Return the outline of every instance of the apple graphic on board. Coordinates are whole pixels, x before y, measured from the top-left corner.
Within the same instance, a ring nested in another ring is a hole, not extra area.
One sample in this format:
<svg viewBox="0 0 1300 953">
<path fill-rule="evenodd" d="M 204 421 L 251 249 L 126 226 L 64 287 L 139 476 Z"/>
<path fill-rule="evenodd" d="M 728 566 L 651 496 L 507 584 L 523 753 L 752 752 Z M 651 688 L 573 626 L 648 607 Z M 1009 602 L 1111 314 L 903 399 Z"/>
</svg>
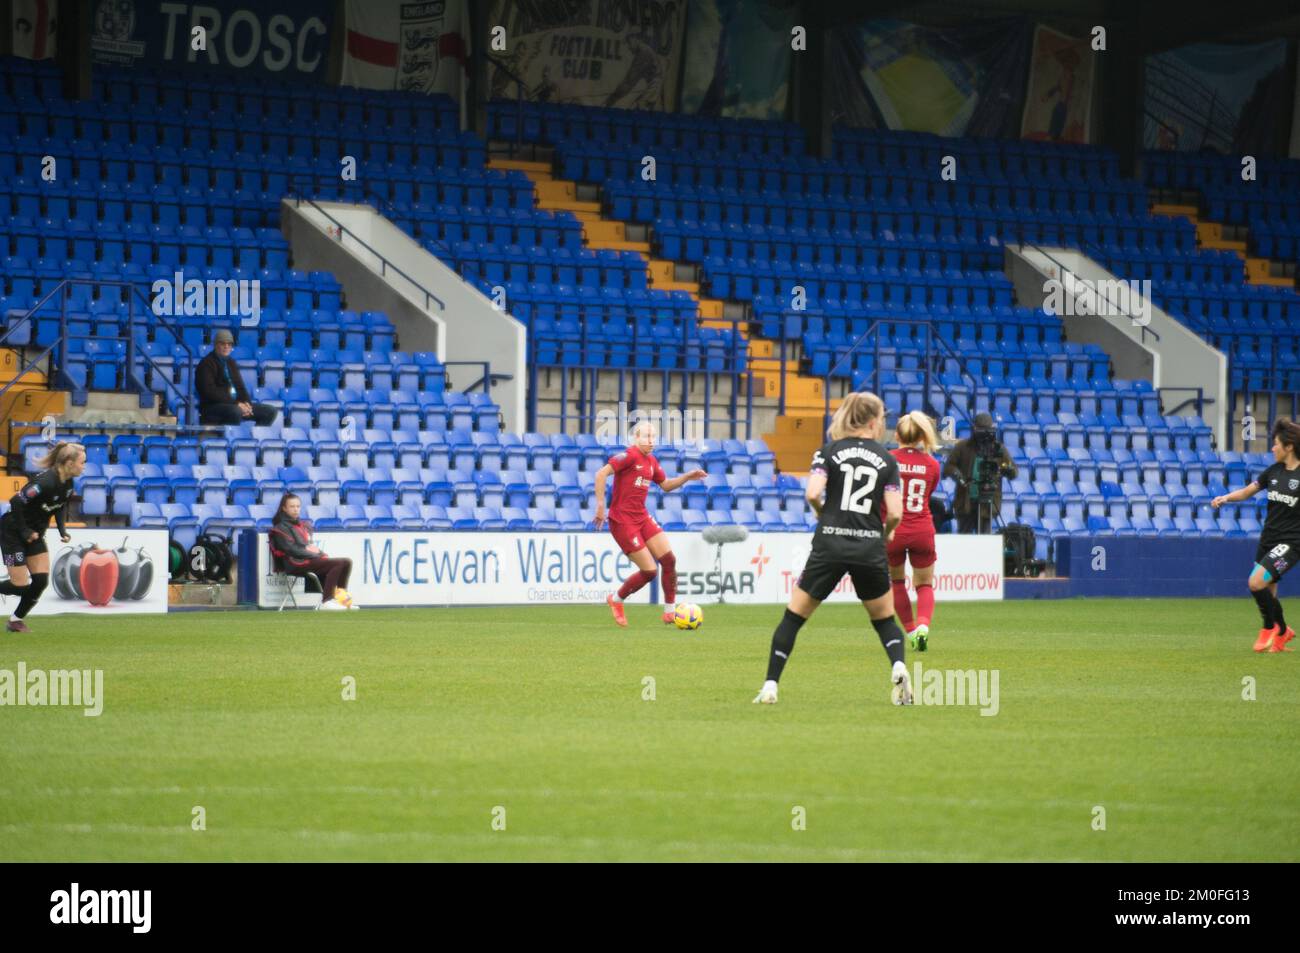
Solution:
<svg viewBox="0 0 1300 953">
<path fill-rule="evenodd" d="M 83 556 L 79 570 L 79 580 L 82 592 L 87 601 L 94 606 L 106 606 L 113 597 L 118 582 L 119 565 L 116 553 L 111 550 L 96 547 Z"/>
</svg>

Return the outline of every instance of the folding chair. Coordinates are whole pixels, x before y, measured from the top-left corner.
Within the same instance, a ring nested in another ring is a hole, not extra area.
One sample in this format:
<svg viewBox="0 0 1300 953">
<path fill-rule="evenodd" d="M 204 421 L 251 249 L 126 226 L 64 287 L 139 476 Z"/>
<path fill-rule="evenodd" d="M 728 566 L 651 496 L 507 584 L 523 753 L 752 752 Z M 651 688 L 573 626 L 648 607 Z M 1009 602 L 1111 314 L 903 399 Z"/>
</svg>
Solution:
<svg viewBox="0 0 1300 953">
<path fill-rule="evenodd" d="M 268 549 L 270 557 L 270 571 L 268 575 L 272 577 L 279 576 L 284 577 L 284 589 L 282 599 L 276 611 L 282 611 L 287 603 L 292 603 L 294 608 L 298 608 L 292 579 L 300 577 L 309 582 L 314 582 L 316 591 L 323 596 L 323 586 L 317 574 L 309 571 L 295 572 L 289 572 L 284 564 L 284 554 L 276 551 L 268 534 Z M 314 608 L 319 610 L 319 605 Z M 310 588 L 304 590 L 309 592 Z"/>
</svg>

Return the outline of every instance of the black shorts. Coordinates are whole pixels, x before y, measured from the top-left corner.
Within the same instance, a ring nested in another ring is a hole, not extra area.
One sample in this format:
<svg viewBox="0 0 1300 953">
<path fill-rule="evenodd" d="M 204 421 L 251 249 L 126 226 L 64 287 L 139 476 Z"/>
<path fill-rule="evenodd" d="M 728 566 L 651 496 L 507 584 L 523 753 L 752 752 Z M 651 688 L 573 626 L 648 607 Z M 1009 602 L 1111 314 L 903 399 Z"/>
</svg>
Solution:
<svg viewBox="0 0 1300 953">
<path fill-rule="evenodd" d="M 1255 556 L 1255 562 L 1271 573 L 1271 581 L 1277 581 L 1300 560 L 1300 542 L 1291 542 L 1277 541 L 1266 543 L 1261 540 Z"/>
<path fill-rule="evenodd" d="M 835 589 L 846 574 L 851 577 L 858 599 L 865 601 L 877 598 L 890 591 L 891 585 L 887 560 L 882 548 L 879 560 L 865 563 L 856 561 L 852 562 L 813 549 L 796 584 L 817 601 L 824 601 Z"/>
<path fill-rule="evenodd" d="M 25 566 L 30 557 L 49 552 L 45 541 L 45 532 L 38 530 L 38 538 L 30 543 L 21 537 L 7 514 L 0 521 L 0 550 L 3 554 L 4 564 L 9 567 L 18 566 Z"/>
</svg>

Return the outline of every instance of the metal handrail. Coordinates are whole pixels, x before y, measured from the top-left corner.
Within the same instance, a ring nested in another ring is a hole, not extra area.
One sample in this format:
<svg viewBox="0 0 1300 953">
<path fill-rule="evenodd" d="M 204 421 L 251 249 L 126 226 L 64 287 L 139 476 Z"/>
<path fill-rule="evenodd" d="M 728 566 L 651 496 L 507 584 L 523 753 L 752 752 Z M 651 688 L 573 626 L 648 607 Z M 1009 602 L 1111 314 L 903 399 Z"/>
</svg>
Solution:
<svg viewBox="0 0 1300 953">
<path fill-rule="evenodd" d="M 882 323 L 919 325 L 925 330 L 926 342 L 923 372 L 925 379 L 923 385 L 927 405 L 935 376 L 933 365 L 935 356 L 949 356 L 957 362 L 959 374 L 972 382 L 972 401 L 977 400 L 981 389 L 986 387 L 983 381 L 966 367 L 966 358 L 949 345 L 934 329 L 934 320 L 903 317 L 875 318 L 870 325 L 828 370 L 824 377 L 824 426 L 830 426 L 830 384 L 840 367 L 856 353 L 867 339 L 874 334 L 875 352 L 872 373 L 873 381 L 878 382 L 880 373 L 880 332 Z M 951 398 L 951 393 L 940 377 L 938 385 L 945 395 Z M 969 420 L 971 415 L 966 408 L 957 408 L 961 416 Z"/>
<path fill-rule="evenodd" d="M 1026 241 L 1022 241 L 1019 246 L 1023 249 L 1028 248 L 1037 251 L 1054 264 L 1061 270 L 1062 277 L 1067 273 L 1074 276 L 1081 281 L 1087 280 L 1078 276 L 1077 271 L 1066 264 L 1038 244 Z M 1125 309 L 1120 309 L 1117 303 L 1112 301 L 1108 289 L 1105 297 L 1107 302 L 1114 310 L 1130 320 L 1140 329 L 1140 343 L 1145 343 L 1146 336 L 1150 334 L 1158 343 L 1161 339 L 1159 333 L 1151 329 L 1146 324 L 1137 324 L 1136 319 Z M 1081 247 L 1086 251 L 1098 252 L 1103 250 L 1094 244 L 1085 241 Z M 1103 263 L 1108 259 L 1104 254 L 1097 259 Z"/>
<path fill-rule="evenodd" d="M 1213 398 L 1204 397 L 1204 388 L 1199 386 L 1172 386 L 1157 388 L 1157 394 L 1161 395 L 1167 391 L 1180 391 L 1191 392 L 1195 395 L 1188 398 L 1181 403 L 1165 411 L 1165 415 L 1175 415 L 1182 409 L 1190 404 L 1195 404 L 1198 417 L 1204 418 L 1204 406 L 1215 402 Z"/>
<path fill-rule="evenodd" d="M 135 335 L 136 327 L 135 300 L 137 296 L 147 305 L 148 313 L 158 320 L 184 350 L 187 356 L 191 383 L 193 379 L 195 363 L 194 354 L 177 327 L 165 315 L 156 313 L 137 283 L 97 278 L 64 278 L 35 304 L 12 326 L 0 335 L 1 346 L 13 332 L 32 319 L 36 312 L 57 294 L 60 298 L 60 329 L 58 338 L 42 351 L 0 390 L 0 399 L 57 347 L 58 357 L 54 364 L 60 384 L 70 390 L 78 389 L 66 374 L 67 340 L 86 338 L 100 340 L 97 335 L 72 335 L 68 333 L 67 321 L 68 290 L 77 285 L 129 288 L 126 340 L 127 354 L 124 381 L 129 391 L 134 384 L 134 393 L 143 394 L 148 390 L 135 374 L 137 352 Z M 181 406 L 187 418 L 197 417 L 193 393 L 186 394 L 173 382 L 164 378 L 166 383 L 181 399 Z M 158 369 L 160 365 L 146 352 L 143 356 L 151 368 Z"/>
<path fill-rule="evenodd" d="M 482 376 L 470 385 L 456 389 L 467 393 L 482 385 L 485 394 L 491 395 L 491 385 L 501 382 L 513 380 L 513 375 L 501 372 L 493 373 L 490 368 L 490 362 L 485 360 L 462 360 L 458 361 L 443 361 L 443 368 L 454 366 L 474 366 L 483 368 Z M 447 387 L 452 386 L 448 380 Z"/>
<path fill-rule="evenodd" d="M 381 266 L 381 276 L 386 276 L 386 272 L 389 268 L 425 295 L 424 308 L 428 310 L 430 301 L 436 302 L 440 311 L 445 311 L 446 307 L 445 302 L 393 263 L 351 229 L 333 216 L 312 198 L 299 195 L 294 195 L 296 206 L 300 207 L 304 202 L 325 216 L 339 231 L 339 241 L 346 234 L 361 247 L 379 259 Z"/>
<path fill-rule="evenodd" d="M 661 397 L 661 410 L 668 411 L 669 375 L 705 374 L 706 381 L 718 376 L 744 383 L 746 439 L 752 434 L 753 371 L 747 360 L 747 342 L 734 330 L 750 319 L 733 317 L 708 320 L 730 322 L 734 329 L 728 367 L 721 371 L 683 367 L 612 367 L 607 364 L 586 363 L 546 365 L 548 369 L 581 372 L 577 402 L 581 410 L 575 414 L 581 428 L 593 424 L 596 417 L 595 402 L 596 392 L 595 375 L 603 371 L 619 374 L 619 403 L 630 403 L 630 412 L 638 409 L 638 381 L 641 375 L 660 375 L 664 382 Z M 528 430 L 537 430 L 538 377 L 539 365 L 537 353 L 540 344 L 554 342 L 561 348 L 575 344 L 571 338 L 560 332 L 539 332 L 530 327 L 528 335 L 529 371 L 528 404 Z M 737 416 L 741 399 L 737 386 L 732 386 L 729 402 L 730 417 L 717 419 L 729 425 L 734 438 L 739 420 Z M 577 347 L 584 358 L 590 344 L 588 311 L 578 311 L 580 327 Z M 640 321 L 632 319 L 629 352 L 636 354 L 642 341 Z M 704 388 L 704 415 L 706 428 L 712 419 L 711 387 Z M 682 321 L 681 353 L 686 354 L 692 322 Z M 567 373 L 561 373 L 561 408 L 569 404 Z M 684 415 L 689 408 L 687 388 L 683 386 L 678 408 Z M 624 388 L 624 375 L 631 375 L 630 402 Z M 557 417 L 566 422 L 568 415 L 562 411 Z M 589 375 L 593 382 L 588 386 Z"/>
<path fill-rule="evenodd" d="M 117 431 L 129 433 L 139 431 L 144 435 L 174 435 L 178 436 L 224 435 L 228 428 L 223 425 L 181 424 L 159 424 L 119 422 L 101 422 L 91 423 L 71 421 L 58 424 L 60 431 L 90 433 Z M 44 426 L 46 421 L 28 421 L 10 420 L 9 426 L 27 428 Z"/>
</svg>

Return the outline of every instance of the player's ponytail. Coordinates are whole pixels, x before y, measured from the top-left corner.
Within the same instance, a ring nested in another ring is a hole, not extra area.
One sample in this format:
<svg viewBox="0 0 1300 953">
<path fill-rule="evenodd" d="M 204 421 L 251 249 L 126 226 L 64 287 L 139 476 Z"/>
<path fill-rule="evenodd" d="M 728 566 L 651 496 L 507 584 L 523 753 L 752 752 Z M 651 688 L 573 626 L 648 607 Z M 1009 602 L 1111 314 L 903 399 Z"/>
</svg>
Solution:
<svg viewBox="0 0 1300 953">
<path fill-rule="evenodd" d="M 35 461 L 38 469 L 44 471 L 64 464 L 73 459 L 78 455 L 85 452 L 81 444 L 67 442 L 59 442 L 44 456 Z"/>
<path fill-rule="evenodd" d="M 865 430 L 885 414 L 883 402 L 875 393 L 865 392 L 851 392 L 844 398 L 833 416 L 828 432 L 828 439 L 838 440 Z"/>
<path fill-rule="evenodd" d="M 896 434 L 899 445 L 905 447 L 911 447 L 919 443 L 923 443 L 925 451 L 932 454 L 937 448 L 939 443 L 933 421 L 929 416 L 920 411 L 911 411 L 900 418 L 896 427 Z"/>
<path fill-rule="evenodd" d="M 1285 447 L 1290 447 L 1291 453 L 1300 458 L 1300 424 L 1287 418 L 1279 418 L 1274 424 L 1273 437 Z"/>
</svg>

